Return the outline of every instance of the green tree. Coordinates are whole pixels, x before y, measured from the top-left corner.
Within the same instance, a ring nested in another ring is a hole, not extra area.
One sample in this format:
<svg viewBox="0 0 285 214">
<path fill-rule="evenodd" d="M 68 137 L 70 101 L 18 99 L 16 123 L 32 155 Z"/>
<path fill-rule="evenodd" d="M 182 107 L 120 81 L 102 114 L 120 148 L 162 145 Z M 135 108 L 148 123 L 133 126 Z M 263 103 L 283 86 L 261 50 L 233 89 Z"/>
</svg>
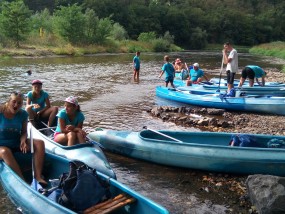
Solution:
<svg viewBox="0 0 285 214">
<path fill-rule="evenodd" d="M 113 39 L 121 41 L 121 40 L 125 40 L 128 36 L 127 32 L 124 28 L 123 26 L 122 26 L 118 23 L 114 23 L 113 28 L 111 32 L 111 36 Z"/>
<path fill-rule="evenodd" d="M 2 5 L 2 17 L 1 22 L 3 29 L 3 33 L 12 40 L 16 43 L 16 48 L 20 47 L 20 41 L 26 40 L 25 39 L 27 35 L 29 31 L 30 33 L 30 28 L 29 24 L 30 20 L 31 12 L 22 0 L 16 0 L 18 1 L 8 2 L 4 2 Z"/>
<path fill-rule="evenodd" d="M 83 42 L 85 40 L 84 35 L 85 23 L 85 19 L 84 14 L 80 11 L 82 11 L 82 8 L 76 4 L 69 6 L 65 7 L 61 5 L 59 9 L 55 11 L 54 16 L 54 22 L 56 31 L 58 32 L 60 36 L 61 36 L 73 44 L 79 44 Z"/>
<path fill-rule="evenodd" d="M 111 32 L 113 27 L 113 21 L 109 18 L 104 18 L 99 20 L 98 26 L 96 30 L 96 42 L 97 44 L 101 44 L 105 43 L 108 37 L 111 36 Z"/>
<path fill-rule="evenodd" d="M 52 32 L 53 30 L 52 21 L 52 17 L 48 9 L 44 9 L 44 10 L 40 12 L 36 12 L 33 16 L 32 14 L 31 20 L 32 26 L 35 31 L 38 31 L 41 27 L 47 32 Z"/>
<path fill-rule="evenodd" d="M 157 38 L 157 36 L 155 32 L 144 32 L 140 34 L 138 38 L 138 41 L 147 42 L 149 42 Z"/>
<path fill-rule="evenodd" d="M 84 16 L 85 16 L 85 34 L 87 41 L 89 44 L 96 43 L 96 31 L 99 23 L 99 19 L 96 15 L 93 9 L 87 9 Z"/>
</svg>

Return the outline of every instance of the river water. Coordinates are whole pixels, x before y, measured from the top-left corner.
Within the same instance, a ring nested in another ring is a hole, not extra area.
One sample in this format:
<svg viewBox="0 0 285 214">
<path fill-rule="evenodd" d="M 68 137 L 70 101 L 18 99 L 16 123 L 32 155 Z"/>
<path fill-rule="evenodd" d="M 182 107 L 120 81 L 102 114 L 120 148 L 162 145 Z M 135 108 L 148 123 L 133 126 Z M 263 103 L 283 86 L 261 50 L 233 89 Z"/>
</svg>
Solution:
<svg viewBox="0 0 285 214">
<path fill-rule="evenodd" d="M 132 62 L 133 54 L 102 54 L 80 57 L 66 57 L 26 58 L 4 59 L 0 60 L 0 102 L 4 103 L 12 91 L 28 92 L 31 88 L 31 81 L 38 78 L 43 82 L 43 89 L 49 93 L 53 105 L 63 106 L 63 100 L 70 95 L 77 96 L 82 110 L 86 117 L 85 126 L 87 131 L 91 131 L 98 127 L 119 130 L 127 130 L 140 131 L 144 125 L 154 129 L 169 129 L 199 131 L 193 128 L 183 128 L 171 123 L 166 123 L 150 116 L 146 111 L 156 105 L 166 105 L 170 103 L 155 96 L 155 86 L 164 85 L 164 81 L 158 77 L 163 61 L 163 53 L 156 54 L 152 53 L 141 53 L 141 70 L 139 83 L 133 82 Z M 166 207 L 172 213 L 214 213 L 243 212 L 239 206 L 229 206 L 226 201 L 222 201 L 208 191 L 202 191 L 204 184 L 198 181 L 210 172 L 201 172 L 193 170 L 164 166 L 124 157 L 106 152 L 107 157 L 116 174 L 119 181 Z M 184 52 L 182 53 L 172 53 L 168 54 L 172 60 L 179 57 L 189 65 L 198 62 L 203 69 L 208 70 L 213 69 L 220 70 L 222 53 L 206 52 Z M 264 57 L 257 57 L 247 54 L 239 54 L 239 68 L 249 64 L 257 64 L 265 68 L 280 67 L 280 65 L 268 63 L 268 59 Z M 0 213 L 17 213 L 17 209 L 10 201 L 3 189 L 0 186 Z M 32 75 L 25 74 L 28 69 L 32 69 Z"/>
</svg>

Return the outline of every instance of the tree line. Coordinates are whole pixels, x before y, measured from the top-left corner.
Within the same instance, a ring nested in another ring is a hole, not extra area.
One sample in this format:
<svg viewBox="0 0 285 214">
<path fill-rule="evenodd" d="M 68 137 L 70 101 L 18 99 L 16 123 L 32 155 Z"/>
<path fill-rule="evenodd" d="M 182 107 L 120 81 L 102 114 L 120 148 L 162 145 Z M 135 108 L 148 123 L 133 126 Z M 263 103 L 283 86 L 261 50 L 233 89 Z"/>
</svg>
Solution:
<svg viewBox="0 0 285 214">
<path fill-rule="evenodd" d="M 120 41 L 125 39 L 151 41 L 155 40 L 158 44 L 158 49 L 169 46 L 172 42 L 187 49 L 202 49 L 208 44 L 221 43 L 229 41 L 237 45 L 244 45 L 249 46 L 276 41 L 285 41 L 285 1 L 280 0 L 167 0 L 72 0 L 13 0 L 1 2 L 1 15 L 0 44 L 8 37 L 20 42 L 32 34 L 37 34 L 40 28 L 52 38 L 56 37 L 74 44 L 104 44 L 107 40 Z"/>
</svg>

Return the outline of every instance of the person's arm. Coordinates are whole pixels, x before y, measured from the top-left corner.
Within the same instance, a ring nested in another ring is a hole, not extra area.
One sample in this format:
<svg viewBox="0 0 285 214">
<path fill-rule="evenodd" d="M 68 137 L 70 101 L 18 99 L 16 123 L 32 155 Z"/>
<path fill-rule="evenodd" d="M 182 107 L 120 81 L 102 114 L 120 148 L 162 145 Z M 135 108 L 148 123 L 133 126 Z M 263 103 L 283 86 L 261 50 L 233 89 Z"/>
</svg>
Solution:
<svg viewBox="0 0 285 214">
<path fill-rule="evenodd" d="M 20 141 L 20 150 L 24 153 L 26 153 L 28 148 L 27 143 L 27 121 L 25 121 L 22 123 L 22 127 Z"/>
<path fill-rule="evenodd" d="M 265 86 L 265 76 L 266 75 L 262 76 L 262 86 Z"/>
<path fill-rule="evenodd" d="M 224 62 L 224 64 L 227 64 L 231 62 L 232 61 L 232 57 L 230 57 L 231 53 L 228 57 L 226 51 L 224 48 L 223 52 Z"/>
<path fill-rule="evenodd" d="M 28 107 L 32 106 L 31 101 L 31 100 L 28 96 L 26 102 L 26 107 Z"/>
<path fill-rule="evenodd" d="M 209 81 L 208 77 L 204 74 L 203 76 L 206 80 L 208 83 Z"/>
<path fill-rule="evenodd" d="M 160 73 L 159 78 L 161 78 L 162 74 L 163 76 L 164 71 L 162 70 Z"/>
<path fill-rule="evenodd" d="M 45 107 L 41 110 L 36 113 L 39 115 L 46 110 L 51 107 L 50 101 L 48 96 L 45 100 Z"/>
<path fill-rule="evenodd" d="M 70 125 L 66 125 L 65 120 L 62 118 L 58 118 L 58 120 L 61 132 L 62 133 L 66 134 L 72 131 L 73 131 L 74 127 L 75 126 Z"/>
</svg>

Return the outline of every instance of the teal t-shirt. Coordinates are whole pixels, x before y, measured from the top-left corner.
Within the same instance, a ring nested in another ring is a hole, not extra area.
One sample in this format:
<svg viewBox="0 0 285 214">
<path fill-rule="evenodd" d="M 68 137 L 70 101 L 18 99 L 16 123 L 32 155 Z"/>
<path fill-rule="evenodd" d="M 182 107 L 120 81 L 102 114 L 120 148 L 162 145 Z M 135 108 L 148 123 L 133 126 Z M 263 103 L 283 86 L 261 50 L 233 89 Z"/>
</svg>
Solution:
<svg viewBox="0 0 285 214">
<path fill-rule="evenodd" d="M 14 117 L 15 118 L 10 119 L 6 118 L 3 113 L 0 113 L 0 146 L 6 146 L 10 148 L 18 148 L 20 144 L 20 138 L 22 133 L 21 132 L 23 123 L 27 121 L 28 119 L 28 114 L 25 110 L 21 109 Z"/>
<path fill-rule="evenodd" d="M 137 70 L 141 69 L 140 68 L 140 60 L 138 56 L 135 56 L 133 59 L 134 64 L 134 68 Z"/>
<path fill-rule="evenodd" d="M 255 75 L 255 78 L 260 78 L 264 76 L 265 74 L 264 70 L 260 67 L 255 65 L 247 65 L 249 66 L 245 66 L 250 68 L 254 71 Z"/>
<path fill-rule="evenodd" d="M 196 80 L 197 82 L 198 78 L 203 77 L 204 76 L 204 72 L 200 69 L 197 70 L 197 71 L 193 69 L 190 70 L 191 81 L 195 82 Z"/>
<path fill-rule="evenodd" d="M 35 109 L 33 108 L 34 111 L 37 112 L 43 109 L 44 107 L 45 109 L 46 101 L 46 100 L 49 96 L 50 95 L 46 92 L 42 90 L 41 92 L 41 96 L 38 98 L 33 98 L 32 91 L 28 92 L 27 97 L 31 100 L 31 104 L 36 104 L 40 105 L 40 108 Z"/>
<path fill-rule="evenodd" d="M 172 64 L 170 63 L 165 63 L 162 68 L 162 72 L 163 70 L 165 74 L 165 78 L 169 78 L 170 77 L 174 78 L 174 74 L 175 70 Z"/>
<path fill-rule="evenodd" d="M 77 127 L 79 123 L 83 122 L 85 119 L 85 118 L 82 112 L 78 112 L 77 110 L 75 118 L 74 117 L 73 121 L 70 121 L 67 114 L 65 109 L 63 109 L 58 112 L 57 117 L 62 119 L 64 120 L 66 125 L 72 125 L 76 127 Z M 56 129 L 56 132 L 61 132 L 60 125 L 58 122 Z"/>
</svg>

